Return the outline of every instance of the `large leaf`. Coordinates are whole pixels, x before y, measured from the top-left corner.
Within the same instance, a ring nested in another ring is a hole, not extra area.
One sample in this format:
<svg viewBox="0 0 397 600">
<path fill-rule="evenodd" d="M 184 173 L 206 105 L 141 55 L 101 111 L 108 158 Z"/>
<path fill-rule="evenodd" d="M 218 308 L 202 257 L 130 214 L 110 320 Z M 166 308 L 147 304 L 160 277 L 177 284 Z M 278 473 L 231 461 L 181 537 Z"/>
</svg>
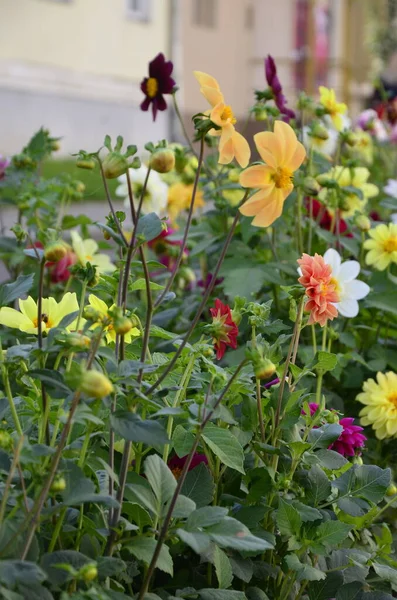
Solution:
<svg viewBox="0 0 397 600">
<path fill-rule="evenodd" d="M 299 512 L 288 502 L 280 498 L 278 508 L 276 514 L 276 520 L 277 526 L 281 534 L 291 536 L 296 536 L 299 532 L 302 522 Z"/>
<path fill-rule="evenodd" d="M 336 355 L 329 352 L 319 351 L 317 355 L 318 362 L 312 367 L 322 372 L 331 371 L 336 367 L 338 360 Z"/>
<path fill-rule="evenodd" d="M 179 424 L 175 428 L 172 436 L 172 440 L 175 452 L 181 458 L 187 455 L 192 447 L 195 439 L 195 435 L 192 430 L 189 430 Z"/>
<path fill-rule="evenodd" d="M 308 441 L 313 444 L 312 449 L 319 448 L 326 448 L 330 445 L 337 439 L 338 439 L 343 430 L 342 426 L 333 422 L 332 424 L 327 424 L 322 426 L 311 430 L 308 437 Z"/>
<path fill-rule="evenodd" d="M 258 553 L 273 548 L 273 544 L 264 539 L 262 539 L 251 534 L 247 527 L 235 519 L 227 517 L 220 522 L 210 527 L 205 530 L 214 542 L 220 546 L 225 548 L 229 548 L 241 551 L 254 552 Z"/>
<path fill-rule="evenodd" d="M 335 598 L 337 592 L 343 583 L 343 575 L 339 572 L 334 572 L 328 574 L 325 580 L 314 582 L 309 583 L 308 588 L 308 592 L 309 600 L 330 600 L 331 598 Z"/>
<path fill-rule="evenodd" d="M 397 291 L 391 291 L 387 292 L 372 293 L 365 299 L 365 305 L 369 307 L 373 307 L 389 313 L 393 314 L 397 317 Z"/>
<path fill-rule="evenodd" d="M 314 529 L 315 536 L 311 543 L 311 547 L 315 553 L 324 554 L 333 547 L 338 545 L 345 540 L 351 530 L 351 526 L 342 522 L 329 520 L 322 523 Z"/>
<path fill-rule="evenodd" d="M 222 463 L 244 474 L 244 470 L 243 466 L 244 460 L 244 451 L 237 439 L 229 430 L 218 427 L 212 424 L 208 424 L 203 433 L 202 436 L 204 440 L 216 456 L 220 459 Z"/>
<path fill-rule="evenodd" d="M 153 556 L 157 541 L 153 538 L 149 538 L 144 536 L 136 536 L 127 544 L 124 547 L 134 555 L 137 559 L 142 561 L 147 565 L 149 565 Z M 173 564 L 169 549 L 165 544 L 163 544 L 156 565 L 157 568 L 173 576 Z"/>
<path fill-rule="evenodd" d="M 214 547 L 213 562 L 218 582 L 219 588 L 228 589 L 232 583 L 233 579 L 233 574 L 231 564 L 229 559 L 225 552 L 217 546 Z"/>
<path fill-rule="evenodd" d="M 124 439 L 133 442 L 140 442 L 150 446 L 157 445 L 161 445 L 169 443 L 168 437 L 164 428 L 160 423 L 154 420 L 142 420 L 137 414 L 126 411 L 117 411 L 110 415 L 111 425 L 115 432 L 119 434 Z"/>
<path fill-rule="evenodd" d="M 289 569 L 294 571 L 298 573 L 297 579 L 300 581 L 304 580 L 311 581 L 319 581 L 325 579 L 326 575 L 324 572 L 305 563 L 300 562 L 299 558 L 294 554 L 290 554 L 285 557 L 285 561 Z"/>
<path fill-rule="evenodd" d="M 333 482 L 333 485 L 338 488 L 340 492 L 340 496 L 359 497 L 374 503 L 378 503 L 383 499 L 391 480 L 391 474 L 390 469 L 382 469 L 375 465 L 355 465 L 340 477 Z"/>
<path fill-rule="evenodd" d="M 165 506 L 173 496 L 177 483 L 175 478 L 168 466 L 165 463 L 158 455 L 154 454 L 146 458 L 144 466 L 145 475 L 151 487 L 156 499 L 157 507 L 156 514 L 160 515 Z"/>
<path fill-rule="evenodd" d="M 18 584 L 38 584 L 46 579 L 46 574 L 38 565 L 32 562 L 19 560 L 2 560 L 0 563 L 0 582 L 10 587 L 13 587 Z"/>
<path fill-rule="evenodd" d="M 0 306 L 4 306 L 9 304 L 15 300 L 23 297 L 27 295 L 27 292 L 32 288 L 34 280 L 34 274 L 30 273 L 32 274 L 26 275 L 19 275 L 15 282 L 7 284 L 2 285 L 0 288 Z"/>
<path fill-rule="evenodd" d="M 136 232 L 137 236 L 143 236 L 146 242 L 148 242 L 154 239 L 160 235 L 163 230 L 163 225 L 161 219 L 154 213 L 150 213 L 143 216 L 139 219 Z"/>
<path fill-rule="evenodd" d="M 309 504 L 316 506 L 330 495 L 331 491 L 331 484 L 326 475 L 319 466 L 315 465 L 309 471 L 303 482 L 306 490 L 306 499 Z"/>
<path fill-rule="evenodd" d="M 202 589 L 198 591 L 199 595 L 202 600 L 247 600 L 247 598 L 243 592 L 237 591 L 226 590 L 218 589 L 213 589 L 207 588 L 209 589 Z"/>
<path fill-rule="evenodd" d="M 213 498 L 215 486 L 212 475 L 208 468 L 204 463 L 200 463 L 197 467 L 188 472 L 182 487 L 181 493 L 195 502 L 197 508 L 199 508 L 210 504 Z"/>
<path fill-rule="evenodd" d="M 192 513 L 189 517 L 186 523 L 186 528 L 190 530 L 200 529 L 208 527 L 216 524 L 222 521 L 226 516 L 228 512 L 228 509 L 223 507 L 217 506 L 210 506 L 206 507 L 199 508 Z"/>
<path fill-rule="evenodd" d="M 363 584 L 360 582 L 352 582 L 342 586 L 338 591 L 335 600 L 362 600 L 362 592 Z"/>
<path fill-rule="evenodd" d="M 41 560 L 41 565 L 53 585 L 60 586 L 72 578 L 72 575 L 61 566 L 63 565 L 68 565 L 77 571 L 84 565 L 92 561 L 90 558 L 79 552 L 72 550 L 62 550 L 46 554 L 44 554 Z"/>
</svg>

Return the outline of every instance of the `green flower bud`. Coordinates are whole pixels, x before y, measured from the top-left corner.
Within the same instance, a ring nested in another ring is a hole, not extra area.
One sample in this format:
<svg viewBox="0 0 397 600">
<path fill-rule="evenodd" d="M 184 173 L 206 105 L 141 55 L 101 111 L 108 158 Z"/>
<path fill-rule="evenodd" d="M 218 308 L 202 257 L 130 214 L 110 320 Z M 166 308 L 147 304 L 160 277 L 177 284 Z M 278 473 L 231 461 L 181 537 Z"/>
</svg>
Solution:
<svg viewBox="0 0 397 600">
<path fill-rule="evenodd" d="M 83 315 L 86 320 L 96 323 L 100 320 L 100 313 L 94 307 L 89 305 L 84 308 Z"/>
<path fill-rule="evenodd" d="M 91 341 L 90 337 L 76 332 L 72 332 L 65 335 L 65 341 L 68 345 L 74 349 L 81 350 L 86 350 L 90 347 Z"/>
<path fill-rule="evenodd" d="M 313 196 L 317 196 L 321 189 L 320 185 L 316 179 L 312 177 L 309 176 L 304 179 L 303 183 L 303 187 L 305 194 L 306 194 L 313 197 Z"/>
<path fill-rule="evenodd" d="M 79 572 L 79 576 L 87 583 L 91 582 L 92 581 L 97 578 L 98 574 L 98 572 L 97 567 L 95 563 L 88 563 L 81 568 Z"/>
<path fill-rule="evenodd" d="M 167 173 L 174 169 L 175 165 L 175 153 L 169 148 L 162 148 L 157 150 L 152 154 L 149 162 L 149 166 L 155 171 L 159 173 Z"/>
<path fill-rule="evenodd" d="M 0 448 L 7 450 L 12 448 L 13 444 L 11 435 L 6 431 L 4 430 L 0 430 Z"/>
<path fill-rule="evenodd" d="M 364 214 L 360 214 L 356 216 L 355 221 L 356 226 L 362 231 L 365 232 L 370 230 L 371 228 L 371 222 L 369 218 L 365 215 Z"/>
<path fill-rule="evenodd" d="M 387 489 L 386 494 L 388 497 L 393 496 L 397 494 L 397 487 L 394 483 L 390 485 L 389 486 Z"/>
<path fill-rule="evenodd" d="M 129 332 L 132 328 L 133 327 L 132 323 L 130 319 L 126 317 L 122 317 L 114 320 L 114 329 L 117 334 L 124 335 Z"/>
<path fill-rule="evenodd" d="M 259 105 L 254 107 L 254 113 L 255 119 L 257 122 L 261 122 L 265 121 L 268 117 L 268 112 L 264 106 Z"/>
<path fill-rule="evenodd" d="M 321 174 L 316 177 L 317 182 L 323 187 L 329 188 L 333 188 L 337 187 L 338 184 L 336 180 L 329 177 L 329 175 L 325 174 Z"/>
<path fill-rule="evenodd" d="M 228 171 L 228 178 L 231 182 L 235 183 L 239 183 L 240 173 L 241 175 L 241 169 L 234 168 Z"/>
<path fill-rule="evenodd" d="M 326 410 L 323 412 L 323 416 L 328 423 L 339 423 L 339 418 L 338 414 L 334 411 L 333 410 L 329 411 L 330 410 Z"/>
<path fill-rule="evenodd" d="M 309 136 L 319 139 L 326 141 L 329 137 L 329 134 L 327 130 L 324 126 L 319 123 L 316 123 L 311 129 L 309 132 Z"/>
<path fill-rule="evenodd" d="M 54 480 L 51 486 L 50 491 L 54 493 L 58 493 L 64 491 L 66 488 L 66 481 L 64 477 L 58 476 L 54 479 Z"/>
<path fill-rule="evenodd" d="M 67 253 L 67 247 L 62 241 L 58 241 L 50 244 L 45 250 L 44 253 L 45 259 L 50 262 L 55 262 L 55 263 L 59 261 L 65 257 Z"/>
<path fill-rule="evenodd" d="M 94 170 L 96 165 L 96 161 L 94 159 L 90 159 L 86 158 L 88 159 L 78 159 L 76 162 L 76 166 L 83 169 L 90 170 Z"/>
<path fill-rule="evenodd" d="M 101 399 L 107 396 L 114 390 L 113 385 L 110 381 L 104 374 L 98 371 L 90 370 L 84 373 L 80 386 L 81 390 L 89 396 L 93 398 Z"/>
<path fill-rule="evenodd" d="M 119 153 L 120 152 L 112 151 L 107 154 L 102 163 L 103 171 L 106 179 L 113 179 L 125 174 L 129 166 L 126 157 Z"/>
<path fill-rule="evenodd" d="M 269 379 L 276 371 L 276 367 L 270 359 L 266 358 L 262 358 L 253 363 L 254 372 L 256 378 L 261 379 Z"/>
<path fill-rule="evenodd" d="M 355 456 L 353 459 L 353 463 L 359 465 L 359 466 L 363 465 L 363 461 L 361 457 L 362 456 Z M 396 490 L 397 493 L 397 488 L 395 488 Z"/>
</svg>

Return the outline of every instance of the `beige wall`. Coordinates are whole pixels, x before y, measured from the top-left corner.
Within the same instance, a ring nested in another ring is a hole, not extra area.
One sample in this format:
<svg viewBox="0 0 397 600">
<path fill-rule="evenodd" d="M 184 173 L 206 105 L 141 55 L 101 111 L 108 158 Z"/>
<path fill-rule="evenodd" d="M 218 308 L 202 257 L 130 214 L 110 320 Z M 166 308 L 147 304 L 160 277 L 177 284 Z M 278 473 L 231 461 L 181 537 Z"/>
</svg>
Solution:
<svg viewBox="0 0 397 600">
<path fill-rule="evenodd" d="M 168 20 L 169 0 L 151 0 L 151 18 L 148 23 L 135 21 L 127 17 L 126 0 L 70 0 L 66 2 L 54 0 L 0 0 L 0 59 L 21 60 L 86 73 L 139 80 L 146 69 L 146 65 L 156 52 L 162 51 L 168 53 Z"/>
</svg>

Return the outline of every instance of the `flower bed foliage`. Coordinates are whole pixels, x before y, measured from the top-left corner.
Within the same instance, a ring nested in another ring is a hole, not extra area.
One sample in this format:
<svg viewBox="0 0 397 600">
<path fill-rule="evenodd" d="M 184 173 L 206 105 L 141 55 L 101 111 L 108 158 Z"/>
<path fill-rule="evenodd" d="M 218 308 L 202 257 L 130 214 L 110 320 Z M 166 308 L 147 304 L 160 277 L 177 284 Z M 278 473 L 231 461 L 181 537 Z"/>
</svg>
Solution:
<svg viewBox="0 0 397 600">
<path fill-rule="evenodd" d="M 301 94 L 296 113 L 287 105 L 273 59 L 266 59 L 267 88 L 256 92 L 250 115 L 263 125 L 251 148 L 215 78 L 199 71 L 194 73 L 203 97 L 203 112 L 193 116 L 195 138 L 184 145 L 148 142 L 145 151 L 105 137 L 104 148 L 81 150 L 76 156 L 76 167 L 98 171 L 110 208 L 105 224 L 67 214 L 69 201 L 83 197 L 85 187 L 66 173 L 43 179 L 40 167 L 58 145 L 46 130 L 40 130 L 18 156 L 1 165 L 1 204 L 18 207 L 18 223 L 0 238 L 0 253 L 10 279 L 0 287 L 1 360 L 0 435 L 0 597 L 9 600 L 121 599 L 278 600 L 387 600 L 397 595 L 397 560 L 394 552 L 396 487 L 393 482 L 397 428 L 397 228 L 392 212 L 397 211 L 392 106 L 382 105 L 382 116 L 371 110 L 352 121 L 332 90 L 321 88 L 318 101 Z M 158 55 L 140 87 L 146 96 L 141 107 L 155 118 L 171 98 L 179 115 L 171 63 Z M 118 179 L 116 194 L 125 199 L 125 212 L 115 212 L 109 182 Z"/>
</svg>

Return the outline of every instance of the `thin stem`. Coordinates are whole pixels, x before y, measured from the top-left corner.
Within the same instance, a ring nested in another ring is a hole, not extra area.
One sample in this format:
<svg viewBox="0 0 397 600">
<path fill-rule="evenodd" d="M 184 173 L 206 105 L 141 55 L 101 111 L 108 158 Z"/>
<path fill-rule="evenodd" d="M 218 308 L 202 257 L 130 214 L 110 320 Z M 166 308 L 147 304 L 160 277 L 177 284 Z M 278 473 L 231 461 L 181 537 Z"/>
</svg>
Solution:
<svg viewBox="0 0 397 600">
<path fill-rule="evenodd" d="M 144 272 L 145 283 L 146 289 L 147 303 L 147 307 L 145 325 L 140 359 L 141 363 L 145 363 L 149 343 L 151 322 L 154 308 L 151 290 L 150 287 L 150 280 L 149 273 L 147 265 L 146 260 L 142 260 L 142 264 Z M 138 383 L 141 384 L 143 377 L 143 369 L 141 368 L 138 374 Z M 141 249 L 143 257 L 143 249 Z"/>
<path fill-rule="evenodd" d="M 261 438 L 262 443 L 266 442 L 265 441 L 265 431 L 264 427 L 262 410 L 261 393 L 261 385 L 260 380 L 258 377 L 256 380 L 256 389 L 257 407 L 259 424 L 260 428 Z"/>
<path fill-rule="evenodd" d="M 61 532 L 62 527 L 67 510 L 67 507 L 63 507 L 59 515 L 59 517 L 54 528 L 50 543 L 48 549 L 49 553 L 53 552 L 57 541 Z"/>
<path fill-rule="evenodd" d="M 43 346 L 42 323 L 47 317 L 43 312 L 42 306 L 44 286 L 45 257 L 43 257 L 40 263 L 39 280 L 37 310 L 37 319 L 38 341 L 38 347 L 41 351 Z M 42 425 L 39 437 L 39 442 L 41 443 L 45 440 L 48 446 L 50 442 L 50 436 L 48 422 L 49 409 L 48 400 L 44 384 L 41 380 L 42 410 Z M 43 364 L 42 356 L 40 356 L 40 362 L 42 368 Z"/>
<path fill-rule="evenodd" d="M 128 190 L 131 212 L 134 228 L 130 242 L 130 246 L 134 247 L 137 231 L 137 227 L 139 220 L 142 208 L 144 198 L 146 191 L 149 178 L 151 171 L 151 167 L 149 167 L 146 174 L 140 197 L 138 206 L 136 212 L 133 202 L 133 196 L 131 183 L 129 174 L 128 169 L 126 174 L 127 176 L 127 182 Z"/>
<path fill-rule="evenodd" d="M 125 246 L 128 245 L 120 223 L 115 212 L 111 198 L 109 189 L 103 168 L 102 162 L 98 155 L 97 159 L 99 164 L 105 192 L 109 206 L 114 222 L 116 225 L 119 234 Z"/>
<path fill-rule="evenodd" d="M 2 501 L 0 507 L 0 525 L 3 521 L 6 509 L 7 502 L 12 480 L 14 476 L 19 460 L 19 456 L 24 440 L 23 436 L 21 436 L 18 441 L 17 445 L 14 451 L 14 455 L 8 474 L 3 492 Z"/>
<path fill-rule="evenodd" d="M 297 209 L 297 239 L 298 251 L 299 255 L 302 255 L 303 251 L 302 227 L 302 192 L 299 190 L 297 194 L 297 201 L 296 205 Z"/>
<path fill-rule="evenodd" d="M 215 285 L 216 279 L 232 238 L 240 216 L 238 209 L 230 229 L 216 266 L 214 270 L 212 278 L 188 330 L 170 362 L 162 374 L 152 386 L 146 391 L 146 395 L 148 395 L 154 391 L 164 380 L 172 369 L 189 340 L 192 333 L 198 322 Z M 248 194 L 246 193 L 242 202 L 244 202 Z"/>
<path fill-rule="evenodd" d="M 301 301 L 299 308 L 297 319 L 297 331 L 301 332 L 302 324 L 304 307 L 304 303 L 305 302 Z M 298 349 L 299 343 L 299 335 L 296 335 L 295 337 L 293 351 L 291 362 L 293 364 L 295 364 Z"/>
<path fill-rule="evenodd" d="M 246 362 L 245 358 L 239 365 L 222 392 L 213 407 L 206 416 L 199 427 L 195 440 L 184 465 L 165 518 L 162 528 L 161 528 L 155 549 L 137 600 L 142 600 L 149 588 L 150 582 L 153 575 L 156 564 L 166 537 L 176 503 L 179 495 L 184 483 L 194 455 L 196 451 L 201 438 L 202 433 L 205 427 L 229 390 L 233 382 L 240 372 Z"/>
<path fill-rule="evenodd" d="M 316 335 L 315 326 L 313 323 L 311 326 L 312 337 L 313 351 L 313 353 L 314 357 L 317 352 L 317 344 Z"/>
<path fill-rule="evenodd" d="M 6 365 L 2 361 L 2 374 L 4 387 L 9 406 L 13 419 L 16 430 L 19 436 L 23 436 L 23 431 L 21 426 L 13 398 L 8 375 L 8 371 Z M 0 346 L 0 351 L 2 355 L 1 344 Z"/>
<path fill-rule="evenodd" d="M 76 322 L 76 331 L 78 331 L 82 317 L 84 309 L 85 302 L 85 298 L 88 282 L 85 280 L 83 280 L 82 283 L 81 293 L 80 296 L 79 311 Z M 66 373 L 70 370 L 72 362 L 74 357 L 74 353 L 71 353 L 68 358 L 66 366 Z"/>
<path fill-rule="evenodd" d="M 171 288 L 185 252 L 186 245 L 194 210 L 194 204 L 198 186 L 204 154 L 204 138 L 201 138 L 200 145 L 200 151 L 197 170 L 195 176 L 192 195 L 187 219 L 184 234 L 177 259 L 176 260 L 172 272 L 164 289 L 155 301 L 155 307 L 159 306 L 166 295 L 167 295 Z"/>
<path fill-rule="evenodd" d="M 174 108 L 182 129 L 184 136 L 189 147 L 191 151 L 196 158 L 198 158 L 198 155 L 192 144 L 192 143 L 186 129 L 176 98 L 176 94 L 175 91 L 172 95 L 173 99 Z"/>
</svg>

